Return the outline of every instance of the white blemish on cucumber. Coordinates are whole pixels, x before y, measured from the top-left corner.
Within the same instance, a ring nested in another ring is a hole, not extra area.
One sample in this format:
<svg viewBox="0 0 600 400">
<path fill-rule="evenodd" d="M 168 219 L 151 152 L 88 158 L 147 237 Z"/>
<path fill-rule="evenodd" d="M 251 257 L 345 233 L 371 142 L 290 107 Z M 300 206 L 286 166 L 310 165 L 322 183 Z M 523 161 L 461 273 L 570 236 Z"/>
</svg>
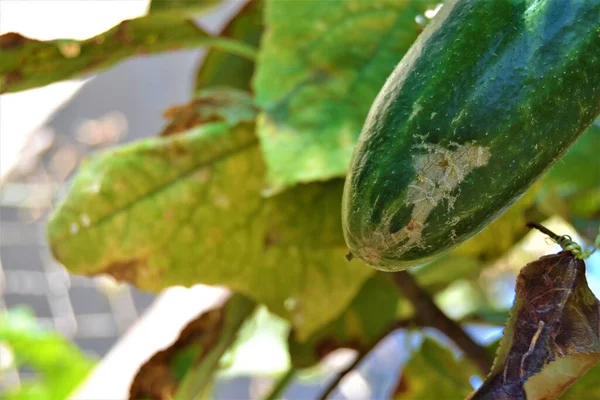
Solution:
<svg viewBox="0 0 600 400">
<path fill-rule="evenodd" d="M 426 226 L 426 221 L 433 210 L 444 201 L 450 211 L 453 207 L 456 197 L 450 195 L 473 169 L 485 166 L 489 162 L 490 153 L 487 148 L 471 143 L 462 144 L 452 143 L 446 148 L 436 144 L 423 143 L 415 146 L 416 149 L 424 149 L 427 153 L 414 156 L 412 162 L 417 177 L 408 186 L 408 192 L 404 202 L 407 206 L 413 206 L 411 219 L 407 225 L 393 234 L 389 234 L 392 215 L 387 216 L 383 221 L 381 233 L 373 237 L 377 242 L 376 247 L 380 249 L 388 249 L 403 243 L 398 248 L 398 255 L 408 250 L 414 246 L 421 246 L 423 230 Z M 453 220 L 454 225 L 459 222 Z"/>
<path fill-rule="evenodd" d="M 398 256 L 416 246 L 421 247 L 423 242 L 422 233 L 426 226 L 426 222 L 431 213 L 438 205 L 442 204 L 451 210 L 458 196 L 451 195 L 472 170 L 487 165 L 490 157 L 490 152 L 488 148 L 478 145 L 474 142 L 465 144 L 451 143 L 446 147 L 440 145 L 421 142 L 413 148 L 426 151 L 414 156 L 412 163 L 415 173 L 415 178 L 408 186 L 408 192 L 404 200 L 404 206 L 412 206 L 411 218 L 407 225 L 394 233 L 390 233 L 390 228 L 394 214 L 390 213 L 384 216 L 379 229 L 373 232 L 366 241 L 364 237 L 361 242 L 365 244 L 356 255 L 372 265 L 379 265 L 381 254 L 395 247 Z M 453 241 L 457 240 L 457 232 L 453 230 L 449 239 Z M 459 217 L 454 217 L 450 222 L 452 227 L 459 222 Z M 391 207 L 393 211 L 400 207 Z"/>
</svg>

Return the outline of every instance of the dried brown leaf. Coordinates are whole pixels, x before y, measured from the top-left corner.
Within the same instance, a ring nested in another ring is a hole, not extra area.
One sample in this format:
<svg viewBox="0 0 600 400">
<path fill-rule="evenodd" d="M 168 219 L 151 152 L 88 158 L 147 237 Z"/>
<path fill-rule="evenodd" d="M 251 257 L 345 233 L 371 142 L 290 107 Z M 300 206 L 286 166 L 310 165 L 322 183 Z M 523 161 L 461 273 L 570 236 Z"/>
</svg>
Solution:
<svg viewBox="0 0 600 400">
<path fill-rule="evenodd" d="M 190 373 L 194 375 L 194 385 L 187 384 L 185 388 L 185 393 L 200 390 L 210 383 L 222 355 L 227 348 L 234 340 L 242 324 L 253 311 L 256 304 L 251 300 L 239 294 L 234 294 L 223 306 L 204 312 L 185 326 L 176 341 L 167 348 L 158 352 L 140 367 L 130 387 L 129 399 L 171 400 L 175 395 L 182 385 L 186 385 L 184 378 Z"/>
<path fill-rule="evenodd" d="M 491 373 L 482 386 L 470 399 L 552 399 L 558 397 L 600 359 L 600 303 L 589 289 L 585 276 L 585 262 L 577 259 L 569 252 L 564 251 L 554 255 L 546 256 L 525 266 L 518 277 L 516 299 Z"/>
</svg>

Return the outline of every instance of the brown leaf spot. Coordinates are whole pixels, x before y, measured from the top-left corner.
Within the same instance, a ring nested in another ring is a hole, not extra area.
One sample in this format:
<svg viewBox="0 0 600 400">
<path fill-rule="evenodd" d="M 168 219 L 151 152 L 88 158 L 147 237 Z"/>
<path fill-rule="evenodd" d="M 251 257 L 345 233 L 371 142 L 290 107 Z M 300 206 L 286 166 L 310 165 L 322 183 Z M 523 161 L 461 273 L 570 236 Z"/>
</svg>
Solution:
<svg viewBox="0 0 600 400">
<path fill-rule="evenodd" d="M 129 26 L 129 20 L 126 20 L 119 24 L 118 26 L 115 34 L 115 38 L 122 44 L 128 45 L 129 44 L 133 41 L 133 37 Z"/>
<path fill-rule="evenodd" d="M 212 122 L 217 122 L 221 119 L 216 115 L 212 115 L 208 116 L 197 113 L 195 109 L 196 105 L 196 102 L 192 102 L 188 104 L 180 106 L 173 106 L 165 110 L 163 114 L 166 118 L 170 118 L 173 120 L 163 130 L 160 135 L 163 136 L 167 136 L 185 131 L 201 125 Z"/>
<path fill-rule="evenodd" d="M 146 263 L 146 259 L 133 259 L 130 260 L 114 262 L 101 271 L 102 274 L 106 274 L 110 275 L 119 281 L 123 281 L 135 284 L 138 276 L 138 269 Z"/>
<path fill-rule="evenodd" d="M 15 32 L 10 32 L 0 36 L 0 49 L 7 49 L 20 46 L 27 42 L 29 39 Z"/>
<path fill-rule="evenodd" d="M 13 71 L 6 72 L 3 77 L 3 85 L 10 85 L 14 84 L 18 82 L 22 79 L 22 74 L 21 72 L 17 70 L 13 70 Z"/>
<path fill-rule="evenodd" d="M 409 393 L 410 386 L 409 384 L 409 380 L 405 374 L 402 374 L 395 388 L 392 396 L 390 397 L 393 399 L 402 396 L 407 393 Z"/>
<path fill-rule="evenodd" d="M 232 104 L 233 100 L 225 93 L 216 92 L 210 95 L 199 97 L 188 103 L 183 105 L 177 105 L 167 108 L 163 113 L 163 118 L 171 120 L 167 126 L 159 135 L 166 136 L 182 132 L 207 123 L 223 121 L 223 118 L 218 111 Z"/>
<path fill-rule="evenodd" d="M 278 232 L 277 232 L 273 230 L 269 231 L 265 234 L 263 243 L 265 251 L 271 247 L 276 246 L 279 242 L 280 240 Z"/>
</svg>

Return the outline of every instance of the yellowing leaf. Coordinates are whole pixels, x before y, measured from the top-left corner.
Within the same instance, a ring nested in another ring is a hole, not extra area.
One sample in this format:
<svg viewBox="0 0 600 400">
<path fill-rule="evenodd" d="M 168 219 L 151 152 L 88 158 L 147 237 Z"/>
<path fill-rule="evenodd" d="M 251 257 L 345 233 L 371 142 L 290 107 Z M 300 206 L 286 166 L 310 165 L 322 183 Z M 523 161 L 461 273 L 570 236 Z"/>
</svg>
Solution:
<svg viewBox="0 0 600 400">
<path fill-rule="evenodd" d="M 107 273 L 119 279 L 128 281 L 145 290 L 158 291 L 168 286 L 201 283 L 227 286 L 266 305 L 275 313 L 291 321 L 301 340 L 340 313 L 373 270 L 360 263 L 347 263 L 344 258 L 346 250 L 341 228 L 340 203 L 343 181 L 301 186 L 269 199 L 262 197 L 264 168 L 252 122 L 241 122 L 234 126 L 224 121 L 209 123 L 179 134 L 145 140 L 97 155 L 83 164 L 66 197 L 49 222 L 48 233 L 54 256 L 74 273 L 93 275 Z"/>
<path fill-rule="evenodd" d="M 423 28 L 414 18 L 439 1 L 423 0 L 406 1 L 390 0 L 356 1 L 351 0 L 322 2 L 317 5 L 304 1 L 272 1 L 266 2 L 266 30 L 261 46 L 256 75 L 253 83 L 258 103 L 264 110 L 258 122 L 258 132 L 268 168 L 268 180 L 274 191 L 296 183 L 327 179 L 345 175 L 352 152 L 370 106 L 388 76 Z"/>
<path fill-rule="evenodd" d="M 250 47 L 226 38 L 214 37 L 195 25 L 191 19 L 184 19 L 180 14 L 172 12 L 162 12 L 123 22 L 106 32 L 84 41 L 67 40 L 41 41 L 30 39 L 13 32 L 0 35 L 0 93 L 13 92 L 45 85 L 58 81 L 92 73 L 109 67 L 129 57 L 201 46 L 213 46 L 252 59 L 255 51 Z"/>
<path fill-rule="evenodd" d="M 600 399 L 600 362 L 598 364 L 571 386 L 561 398 L 565 400 L 595 400 Z"/>
<path fill-rule="evenodd" d="M 457 359 L 451 351 L 431 339 L 425 339 L 419 351 L 415 352 L 404 369 L 394 394 L 393 399 L 421 400 L 442 398 L 447 399 L 463 399 L 473 391 L 469 380 L 471 376 L 477 375 L 477 371 L 468 360 Z"/>
<path fill-rule="evenodd" d="M 383 274 L 376 274 L 366 281 L 356 296 L 342 314 L 309 337 L 307 341 L 298 341 L 293 331 L 290 335 L 288 343 L 292 363 L 297 369 L 311 366 L 333 351 L 339 348 L 350 348 L 360 351 L 367 351 L 380 340 L 385 333 L 390 333 L 390 329 L 398 319 L 398 307 L 404 303 L 406 311 L 410 312 L 410 307 L 400 295 L 397 289 L 390 279 Z"/>
</svg>

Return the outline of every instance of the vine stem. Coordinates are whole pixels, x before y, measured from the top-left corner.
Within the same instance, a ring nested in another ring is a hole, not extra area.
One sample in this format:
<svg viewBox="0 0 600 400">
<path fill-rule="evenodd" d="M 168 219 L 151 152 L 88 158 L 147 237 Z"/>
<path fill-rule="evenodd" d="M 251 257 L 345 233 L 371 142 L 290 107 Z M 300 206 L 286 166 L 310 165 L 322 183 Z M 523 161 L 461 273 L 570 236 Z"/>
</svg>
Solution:
<svg viewBox="0 0 600 400">
<path fill-rule="evenodd" d="M 529 222 L 525 225 L 529 228 L 537 229 L 538 230 L 548 236 L 556 242 L 558 242 L 559 241 L 561 237 L 550 230 L 544 226 L 536 222 Z"/>
<path fill-rule="evenodd" d="M 371 344 L 368 348 L 361 350 L 354 361 L 346 368 L 339 373 L 338 374 L 335 379 L 330 382 L 319 398 L 319 400 L 326 400 L 327 398 L 335 389 L 338 386 L 345 376 L 357 367 L 371 351 L 376 346 L 389 335 L 395 331 L 402 328 L 406 328 L 417 325 L 416 321 L 412 319 L 400 319 L 392 323 L 382 332 L 379 335 Z"/>
<path fill-rule="evenodd" d="M 459 324 L 448 317 L 437 306 L 426 291 L 422 289 L 410 274 L 405 271 L 390 274 L 394 282 L 401 292 L 401 294 L 409 300 L 415 309 L 415 317 L 408 319 L 398 320 L 393 323 L 367 348 L 362 350 L 351 364 L 337 375 L 327 386 L 322 393 L 318 400 L 326 400 L 349 372 L 356 368 L 379 342 L 397 329 L 415 326 L 436 328 L 452 340 L 477 366 L 485 377 L 492 367 L 492 361 L 486 350 L 475 342 L 470 336 L 466 334 Z"/>
<path fill-rule="evenodd" d="M 292 381 L 295 376 L 297 370 L 293 367 L 290 367 L 275 383 L 273 387 L 264 400 L 279 400 L 287 387 Z"/>
<path fill-rule="evenodd" d="M 458 323 L 446 316 L 443 312 L 434 302 L 428 293 L 423 289 L 419 285 L 409 272 L 403 271 L 392 273 L 393 281 L 400 290 L 402 294 L 411 302 L 415 310 L 415 318 L 418 324 L 422 326 L 429 326 L 435 328 L 443 333 L 455 343 L 465 354 L 469 358 L 475 363 L 481 372 L 485 375 L 489 372 L 492 366 L 492 361 L 485 349 L 474 341 L 461 327 Z"/>
<path fill-rule="evenodd" d="M 355 360 L 346 368 L 337 375 L 334 380 L 329 383 L 319 398 L 319 400 L 326 400 L 340 383 L 346 375 L 356 368 L 364 359 L 369 353 L 371 349 L 359 353 Z"/>
<path fill-rule="evenodd" d="M 572 240 L 570 236 L 566 235 L 560 236 L 556 234 L 547 228 L 542 225 L 535 222 L 528 222 L 527 227 L 536 229 L 550 237 L 554 241 L 565 251 L 569 251 L 576 259 L 584 260 L 588 258 L 597 250 L 600 245 L 600 232 L 599 234 L 594 242 L 593 247 L 591 250 L 584 249 L 578 244 Z"/>
</svg>

